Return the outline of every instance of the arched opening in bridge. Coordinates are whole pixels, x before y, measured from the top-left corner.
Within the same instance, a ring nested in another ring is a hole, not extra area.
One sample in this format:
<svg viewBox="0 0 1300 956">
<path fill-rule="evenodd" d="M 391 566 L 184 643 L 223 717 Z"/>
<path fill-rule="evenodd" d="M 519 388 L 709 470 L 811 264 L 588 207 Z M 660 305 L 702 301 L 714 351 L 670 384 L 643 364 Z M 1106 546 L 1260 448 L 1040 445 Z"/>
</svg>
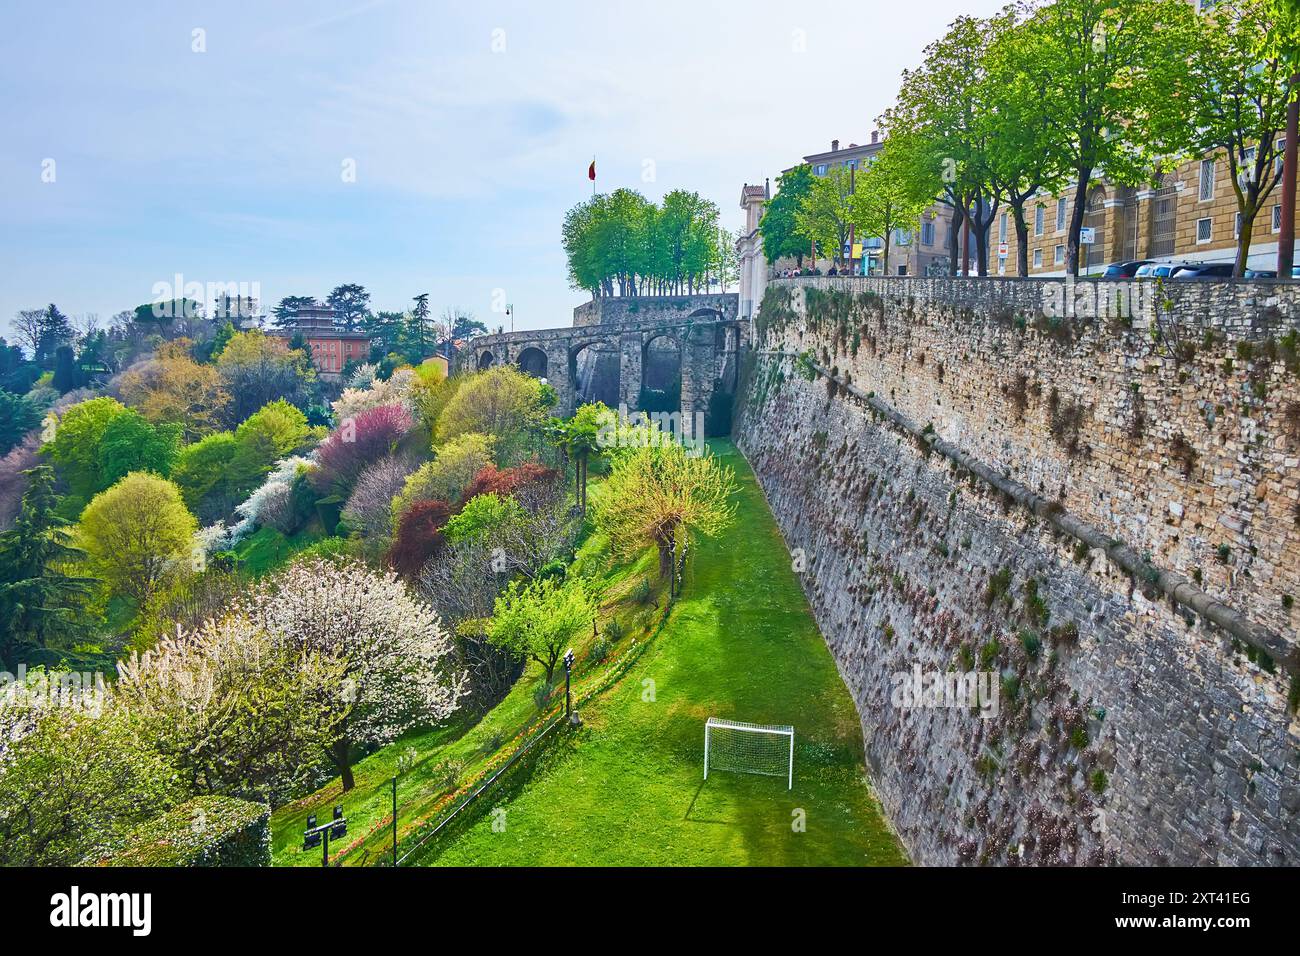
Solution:
<svg viewBox="0 0 1300 956">
<path fill-rule="evenodd" d="M 593 402 L 601 402 L 613 409 L 618 408 L 620 398 L 621 368 L 620 355 L 616 344 L 604 341 L 592 341 L 577 345 L 569 351 L 570 379 L 574 384 L 575 405 Z"/>
<path fill-rule="evenodd" d="M 489 351 L 484 351 L 479 356 L 477 366 L 480 371 L 488 369 L 494 364 L 495 360 L 494 355 Z"/>
<path fill-rule="evenodd" d="M 517 359 L 518 367 L 525 373 L 536 378 L 547 378 L 547 356 L 541 349 L 534 347 L 528 347 L 521 351 Z"/>
<path fill-rule="evenodd" d="M 642 359 L 642 386 L 639 405 L 642 410 L 652 412 L 676 412 L 681 410 L 682 367 L 681 346 L 675 336 L 668 334 L 655 335 L 644 343 Z"/>
</svg>

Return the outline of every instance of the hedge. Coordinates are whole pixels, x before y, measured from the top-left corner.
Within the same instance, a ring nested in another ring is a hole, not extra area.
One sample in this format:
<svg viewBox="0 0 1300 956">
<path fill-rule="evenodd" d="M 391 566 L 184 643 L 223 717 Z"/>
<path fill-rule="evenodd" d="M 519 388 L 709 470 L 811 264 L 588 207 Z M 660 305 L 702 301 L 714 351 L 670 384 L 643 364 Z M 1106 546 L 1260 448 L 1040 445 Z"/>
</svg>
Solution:
<svg viewBox="0 0 1300 956">
<path fill-rule="evenodd" d="M 270 810 L 267 805 L 223 796 L 203 796 L 188 801 L 152 819 L 140 826 L 128 837 L 122 850 L 113 856 L 94 862 L 106 866 L 170 867 L 201 867 L 212 866 L 245 867 L 269 866 L 271 862 Z"/>
</svg>

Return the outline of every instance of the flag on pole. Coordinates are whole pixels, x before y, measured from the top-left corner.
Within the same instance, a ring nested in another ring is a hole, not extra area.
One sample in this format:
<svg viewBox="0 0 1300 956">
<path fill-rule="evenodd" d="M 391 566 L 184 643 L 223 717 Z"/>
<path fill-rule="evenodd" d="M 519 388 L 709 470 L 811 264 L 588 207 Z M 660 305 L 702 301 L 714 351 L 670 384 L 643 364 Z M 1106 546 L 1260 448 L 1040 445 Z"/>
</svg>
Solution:
<svg viewBox="0 0 1300 956">
<path fill-rule="evenodd" d="M 593 159 L 589 167 L 588 172 L 588 177 L 593 183 L 596 179 L 596 171 L 595 160 Z"/>
</svg>

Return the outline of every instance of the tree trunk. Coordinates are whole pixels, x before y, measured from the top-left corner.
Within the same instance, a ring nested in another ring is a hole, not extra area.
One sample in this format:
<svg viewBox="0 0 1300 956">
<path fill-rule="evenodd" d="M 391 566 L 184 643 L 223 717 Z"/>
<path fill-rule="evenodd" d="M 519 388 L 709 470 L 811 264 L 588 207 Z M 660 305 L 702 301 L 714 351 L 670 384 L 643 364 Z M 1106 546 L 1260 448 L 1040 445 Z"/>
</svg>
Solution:
<svg viewBox="0 0 1300 956">
<path fill-rule="evenodd" d="M 355 785 L 353 772 L 350 763 L 350 743 L 347 738 L 341 738 L 326 748 L 326 753 L 339 772 L 341 777 L 343 793 L 353 789 Z"/>
<path fill-rule="evenodd" d="M 959 245 L 961 232 L 965 214 L 961 207 L 955 205 L 951 207 L 953 211 L 948 237 L 949 263 L 948 273 L 950 277 L 955 277 L 958 273 Z"/>
<path fill-rule="evenodd" d="M 659 571 L 661 579 L 672 574 L 673 554 L 675 539 L 674 528 L 666 527 L 659 530 L 654 536 L 659 558 Z"/>
<path fill-rule="evenodd" d="M 1246 208 L 1241 210 L 1242 222 L 1239 235 L 1237 252 L 1233 275 L 1237 278 L 1243 278 L 1247 263 L 1253 232 L 1253 226 L 1255 215 L 1254 202 L 1248 201 Z"/>
<path fill-rule="evenodd" d="M 1024 199 L 1018 204 L 1012 204 L 1013 217 L 1017 240 L 1017 274 L 1022 277 L 1029 277 L 1028 227 L 1024 217 Z"/>
<path fill-rule="evenodd" d="M 1080 233 L 1086 210 L 1086 201 L 1088 186 L 1092 170 L 1088 168 L 1076 170 L 1077 181 L 1074 193 L 1074 204 L 1071 212 L 1067 242 L 1066 265 L 1067 274 L 1078 277 L 1079 271 Z"/>
<path fill-rule="evenodd" d="M 980 210 L 980 215 L 971 218 L 974 224 L 974 235 L 976 250 L 976 272 L 979 277 L 986 277 L 988 273 L 988 229 L 989 223 L 985 222 L 982 201 L 977 198 L 977 206 Z"/>
</svg>

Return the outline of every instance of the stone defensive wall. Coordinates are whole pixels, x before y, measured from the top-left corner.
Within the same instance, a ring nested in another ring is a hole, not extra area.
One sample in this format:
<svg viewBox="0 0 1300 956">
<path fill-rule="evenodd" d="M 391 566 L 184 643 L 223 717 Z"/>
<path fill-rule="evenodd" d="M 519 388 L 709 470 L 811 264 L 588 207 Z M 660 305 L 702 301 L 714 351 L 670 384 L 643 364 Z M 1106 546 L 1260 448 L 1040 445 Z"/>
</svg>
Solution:
<svg viewBox="0 0 1300 956">
<path fill-rule="evenodd" d="M 916 862 L 1000 865 L 1101 864 L 1300 864 L 1300 669 L 1294 600 L 1300 593 L 1300 290 L 1288 283 L 1095 281 L 848 277 L 778 281 L 769 286 L 758 313 L 754 348 L 742 367 L 736 436 L 766 491 L 820 626 L 858 703 L 872 778 L 887 813 Z"/>
</svg>

